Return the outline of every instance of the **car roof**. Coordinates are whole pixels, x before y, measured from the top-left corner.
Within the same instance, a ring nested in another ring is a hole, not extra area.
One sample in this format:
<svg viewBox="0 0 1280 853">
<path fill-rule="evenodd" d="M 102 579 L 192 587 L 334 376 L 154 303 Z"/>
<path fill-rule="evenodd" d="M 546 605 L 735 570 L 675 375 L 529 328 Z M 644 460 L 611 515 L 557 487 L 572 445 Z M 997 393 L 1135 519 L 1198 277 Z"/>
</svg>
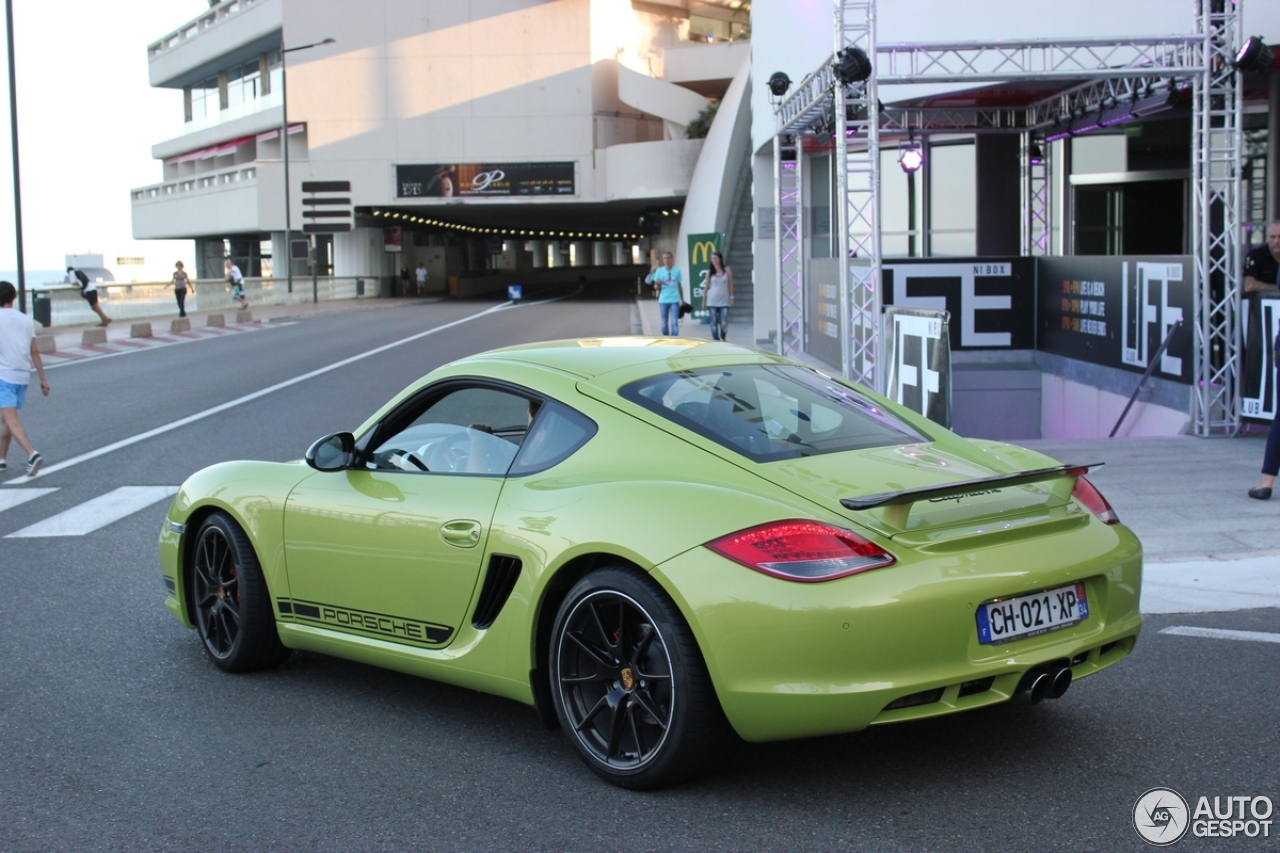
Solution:
<svg viewBox="0 0 1280 853">
<path fill-rule="evenodd" d="M 463 359 L 454 365 L 493 361 L 516 361 L 561 371 L 589 380 L 610 372 L 632 368 L 661 366 L 665 370 L 677 370 L 693 367 L 707 357 L 715 357 L 729 362 L 746 363 L 775 360 L 776 356 L 749 347 L 694 338 L 638 336 L 567 339 L 514 346 L 485 352 Z"/>
</svg>

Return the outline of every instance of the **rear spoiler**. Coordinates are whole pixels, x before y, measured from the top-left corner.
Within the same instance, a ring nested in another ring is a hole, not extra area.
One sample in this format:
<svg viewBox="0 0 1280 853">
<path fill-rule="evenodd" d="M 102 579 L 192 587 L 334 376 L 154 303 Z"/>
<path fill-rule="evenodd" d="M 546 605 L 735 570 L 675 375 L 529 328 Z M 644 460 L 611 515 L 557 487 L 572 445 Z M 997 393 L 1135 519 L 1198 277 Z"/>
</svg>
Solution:
<svg viewBox="0 0 1280 853">
<path fill-rule="evenodd" d="M 1105 463 L 1092 463 L 1085 465 L 1065 465 L 968 480 L 950 484 L 881 493 L 858 498 L 842 498 L 840 502 L 847 509 L 861 511 L 882 507 L 914 503 L 923 500 L 939 500 L 980 494 L 1006 487 L 1011 487 L 1063 477 L 1077 477 L 1103 465 Z"/>
</svg>

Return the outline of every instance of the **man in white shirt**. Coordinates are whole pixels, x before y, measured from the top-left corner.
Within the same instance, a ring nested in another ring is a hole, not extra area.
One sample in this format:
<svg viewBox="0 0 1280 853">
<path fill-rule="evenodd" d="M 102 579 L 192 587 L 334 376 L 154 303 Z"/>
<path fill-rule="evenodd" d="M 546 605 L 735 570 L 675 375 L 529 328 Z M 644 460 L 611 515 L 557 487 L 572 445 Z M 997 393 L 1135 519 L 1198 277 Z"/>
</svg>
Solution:
<svg viewBox="0 0 1280 853">
<path fill-rule="evenodd" d="M 415 273 L 417 288 L 417 296 L 425 295 L 426 291 L 426 285 L 428 278 L 428 271 L 424 263 L 420 262 L 416 268 Z"/>
<path fill-rule="evenodd" d="M 30 477 L 36 476 L 43 462 L 43 457 L 33 447 L 19 421 L 18 411 L 22 408 L 33 364 L 38 373 L 42 392 L 46 397 L 50 391 L 41 357 L 35 342 L 35 329 L 33 320 L 13 307 L 17 291 L 12 283 L 0 280 L 0 471 L 7 470 L 6 455 L 13 438 L 28 455 L 26 474 Z"/>
</svg>

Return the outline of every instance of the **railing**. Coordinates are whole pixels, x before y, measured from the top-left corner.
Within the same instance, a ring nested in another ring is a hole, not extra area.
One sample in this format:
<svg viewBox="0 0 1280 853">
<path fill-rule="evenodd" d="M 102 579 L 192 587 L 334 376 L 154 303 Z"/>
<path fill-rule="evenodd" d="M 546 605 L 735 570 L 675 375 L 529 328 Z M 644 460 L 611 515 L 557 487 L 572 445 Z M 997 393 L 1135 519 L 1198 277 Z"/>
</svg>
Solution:
<svg viewBox="0 0 1280 853">
<path fill-rule="evenodd" d="M 172 287 L 162 283 L 97 283 L 101 306 L 113 322 L 176 315 L 177 309 Z M 32 285 L 30 291 L 50 295 L 52 326 L 62 326 L 96 323 L 98 318 L 74 286 L 60 283 L 42 286 Z M 225 281 L 208 279 L 194 282 L 194 293 L 189 291 L 186 303 L 187 312 L 234 311 L 240 307 Z M 245 278 L 245 293 L 250 307 L 286 304 L 287 287 L 285 278 Z M 317 279 L 317 294 L 320 302 L 357 298 L 357 277 L 322 276 Z M 308 277 L 294 276 L 294 295 L 299 301 L 310 302 L 312 298 L 312 280 Z M 378 277 L 359 277 L 364 283 L 364 297 L 374 298 L 380 295 L 381 287 Z"/>
<path fill-rule="evenodd" d="M 242 165 L 219 171 L 182 177 L 163 183 L 131 190 L 132 203 L 144 203 L 148 201 L 168 198 L 185 193 L 222 189 L 239 185 L 256 182 L 256 163 Z"/>
<path fill-rule="evenodd" d="M 181 27 L 148 46 L 148 57 L 153 59 L 162 53 L 173 48 L 252 6 L 263 0 L 232 0 L 232 2 L 223 2 Z"/>
</svg>

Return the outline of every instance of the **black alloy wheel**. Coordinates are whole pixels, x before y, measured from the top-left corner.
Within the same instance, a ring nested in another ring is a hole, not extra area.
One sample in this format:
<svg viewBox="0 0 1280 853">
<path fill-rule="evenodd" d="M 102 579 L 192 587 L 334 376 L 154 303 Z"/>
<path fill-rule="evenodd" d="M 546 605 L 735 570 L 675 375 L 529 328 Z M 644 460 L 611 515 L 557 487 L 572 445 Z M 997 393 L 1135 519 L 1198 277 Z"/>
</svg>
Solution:
<svg viewBox="0 0 1280 853">
<path fill-rule="evenodd" d="M 606 780 L 623 787 L 640 789 L 666 786 L 706 771 L 719 760 L 728 741 L 728 728 L 692 633 L 674 605 L 652 581 L 637 571 L 622 567 L 594 572 L 579 582 L 565 599 L 553 630 L 550 650 L 552 690 L 560 722 L 589 766 Z"/>
<path fill-rule="evenodd" d="M 220 512 L 209 516 L 200 527 L 192 550 L 190 592 L 194 621 L 207 653 L 220 668 L 234 673 L 273 667 L 283 661 L 290 653 L 279 641 L 269 596 L 256 555 L 246 534 L 229 516 Z"/>
</svg>

